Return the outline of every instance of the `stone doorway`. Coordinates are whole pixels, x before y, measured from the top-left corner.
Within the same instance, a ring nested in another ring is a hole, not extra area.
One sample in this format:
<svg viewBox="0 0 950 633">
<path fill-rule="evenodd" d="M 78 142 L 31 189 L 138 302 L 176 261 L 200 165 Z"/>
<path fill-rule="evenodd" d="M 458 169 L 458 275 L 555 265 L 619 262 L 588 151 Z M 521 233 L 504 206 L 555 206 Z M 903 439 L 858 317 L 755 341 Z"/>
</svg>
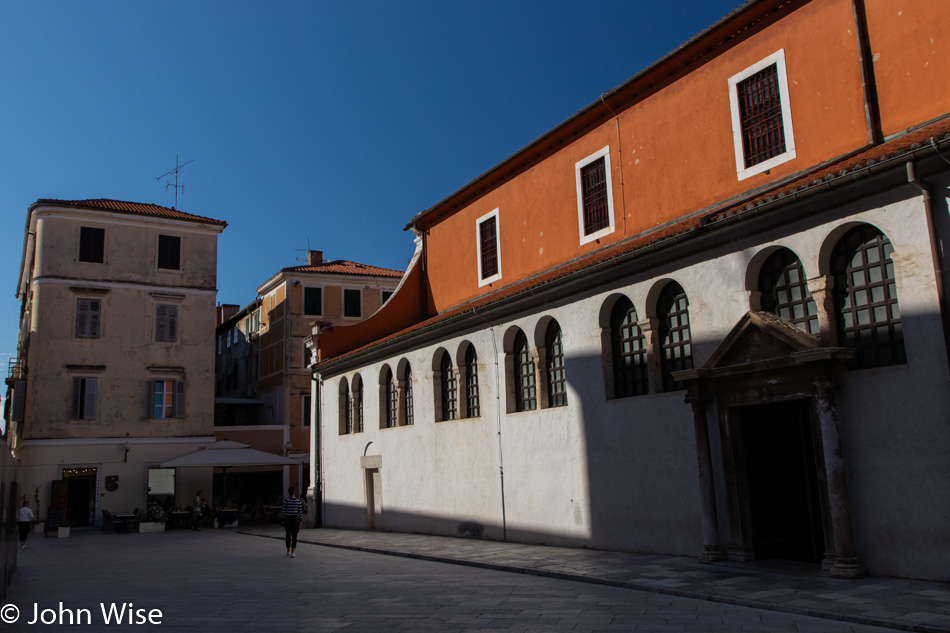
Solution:
<svg viewBox="0 0 950 633">
<path fill-rule="evenodd" d="M 776 559 L 818 564 L 822 561 L 825 549 L 814 439 L 807 400 L 793 400 L 735 408 L 733 412 L 737 425 L 739 447 L 736 451 L 740 470 L 745 476 L 745 499 L 751 519 L 752 545 L 756 559 Z"/>
</svg>

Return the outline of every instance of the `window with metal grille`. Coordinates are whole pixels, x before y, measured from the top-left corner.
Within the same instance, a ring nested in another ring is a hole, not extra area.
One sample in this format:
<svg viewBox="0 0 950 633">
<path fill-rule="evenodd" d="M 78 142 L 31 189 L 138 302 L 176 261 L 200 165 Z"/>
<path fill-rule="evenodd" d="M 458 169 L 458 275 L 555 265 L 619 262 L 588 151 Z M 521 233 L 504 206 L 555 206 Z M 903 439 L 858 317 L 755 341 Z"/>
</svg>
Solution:
<svg viewBox="0 0 950 633">
<path fill-rule="evenodd" d="M 817 312 L 817 305 L 808 289 L 802 264 L 797 256 L 791 250 L 784 248 L 769 256 L 761 269 L 759 277 L 759 289 L 761 293 L 761 309 L 781 317 L 806 332 L 816 335 L 820 333 Z"/>
<path fill-rule="evenodd" d="M 77 302 L 75 329 L 75 334 L 76 338 L 99 338 L 99 328 L 101 304 L 99 299 L 87 299 L 79 298 Z"/>
<path fill-rule="evenodd" d="M 877 229 L 867 224 L 847 232 L 835 247 L 832 256 L 832 271 L 834 275 L 833 293 L 839 345 L 855 348 L 855 354 L 849 363 L 850 368 L 865 368 L 906 362 L 906 357 L 893 262 L 891 258 L 893 248 L 888 238 Z"/>
<path fill-rule="evenodd" d="M 465 357 L 466 374 L 465 378 L 466 382 L 466 394 L 467 414 L 469 418 L 480 417 L 480 411 L 477 362 L 476 352 L 474 346 L 469 345 Z"/>
<path fill-rule="evenodd" d="M 391 371 L 387 367 L 385 380 L 386 394 L 386 428 L 396 427 L 398 423 L 398 408 L 399 402 L 397 384 Z"/>
<path fill-rule="evenodd" d="M 349 401 L 349 386 L 347 381 L 344 377 L 340 382 L 338 397 L 338 410 L 339 416 L 340 434 L 348 434 L 352 433 L 352 413 Z"/>
<path fill-rule="evenodd" d="M 177 342 L 177 336 L 178 306 L 169 304 L 158 304 L 156 307 L 156 341 L 163 342 Z"/>
<path fill-rule="evenodd" d="M 545 332 L 546 369 L 549 407 L 567 406 L 567 398 L 565 363 L 562 340 L 562 331 L 557 322 L 553 319 L 548 325 Z"/>
<path fill-rule="evenodd" d="M 661 371 L 664 392 L 685 388 L 683 384 L 673 378 L 672 373 L 679 370 L 689 369 L 693 367 L 691 347 L 691 340 L 687 297 L 681 286 L 675 282 L 670 282 L 662 291 L 658 300 L 657 312 L 659 321 L 659 334 L 661 342 Z"/>
<path fill-rule="evenodd" d="M 773 64 L 738 83 L 736 87 L 741 125 L 745 167 L 750 167 L 778 155 L 785 153 L 786 148 L 783 124 L 783 114 L 781 96 L 779 88 L 777 66 Z"/>
<path fill-rule="evenodd" d="M 363 389 L 363 383 L 358 374 L 354 379 L 353 384 L 354 413 L 355 419 L 353 422 L 354 432 L 363 432 L 364 428 Z"/>
<path fill-rule="evenodd" d="M 458 419 L 458 397 L 457 382 L 450 356 L 446 351 L 442 355 L 440 366 L 441 412 L 441 420 L 445 421 Z"/>
<path fill-rule="evenodd" d="M 177 236 L 158 235 L 158 253 L 157 264 L 158 268 L 180 270 L 180 242 L 181 238 Z"/>
<path fill-rule="evenodd" d="M 153 385 L 153 396 L 152 419 L 158 419 L 184 418 L 185 402 L 185 382 L 180 380 L 154 380 Z"/>
<path fill-rule="evenodd" d="M 480 252 L 481 256 L 481 279 L 484 280 L 498 274 L 497 237 L 496 215 L 480 222 L 479 227 Z"/>
<path fill-rule="evenodd" d="M 616 302 L 611 312 L 610 323 L 614 398 L 621 398 L 647 394 L 649 390 L 646 338 L 638 323 L 637 313 L 631 301 L 624 296 Z"/>
<path fill-rule="evenodd" d="M 584 236 L 589 235 L 608 227 L 609 223 L 608 197 L 605 158 L 601 157 L 582 167 L 580 171 L 582 187 L 583 213 L 583 220 Z"/>
<path fill-rule="evenodd" d="M 514 340 L 513 351 L 517 384 L 515 386 L 515 407 L 517 412 L 537 409 L 536 368 L 534 359 L 529 349 L 527 339 L 524 333 L 519 331 Z"/>
<path fill-rule="evenodd" d="M 404 386 L 403 391 L 405 411 L 405 421 L 406 425 L 414 425 L 413 396 L 412 381 L 411 368 L 406 364 L 404 376 Z"/>
<path fill-rule="evenodd" d="M 100 263 L 104 263 L 104 229 L 92 227 L 80 227 L 80 237 L 79 262 Z"/>
<path fill-rule="evenodd" d="M 73 377 L 72 412 L 71 418 L 75 420 L 92 420 L 96 419 L 97 386 L 97 378 L 93 377 Z"/>
</svg>

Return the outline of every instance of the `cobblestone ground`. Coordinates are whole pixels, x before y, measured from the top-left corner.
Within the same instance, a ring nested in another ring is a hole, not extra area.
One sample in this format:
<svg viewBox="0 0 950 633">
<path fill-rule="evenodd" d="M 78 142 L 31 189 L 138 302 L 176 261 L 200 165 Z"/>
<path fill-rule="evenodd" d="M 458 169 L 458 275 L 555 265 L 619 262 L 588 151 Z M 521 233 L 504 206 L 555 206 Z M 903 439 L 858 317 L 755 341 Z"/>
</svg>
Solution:
<svg viewBox="0 0 950 633">
<path fill-rule="evenodd" d="M 280 541 L 220 530 L 142 534 L 75 533 L 68 540 L 31 537 L 0 613 L 3 632 L 43 627 L 42 620 L 58 622 L 81 618 L 81 631 L 155 630 L 168 633 L 190 631 L 266 632 L 499 631 L 523 632 L 668 631 L 863 632 L 891 630 L 613 587 L 302 544 L 295 559 L 286 558 Z M 129 606 L 147 619 L 150 610 L 161 610 L 161 624 L 106 624 L 100 605 Z M 20 610 L 20 620 L 10 626 L 11 604 Z M 42 621 L 28 625 L 38 607 Z"/>
</svg>

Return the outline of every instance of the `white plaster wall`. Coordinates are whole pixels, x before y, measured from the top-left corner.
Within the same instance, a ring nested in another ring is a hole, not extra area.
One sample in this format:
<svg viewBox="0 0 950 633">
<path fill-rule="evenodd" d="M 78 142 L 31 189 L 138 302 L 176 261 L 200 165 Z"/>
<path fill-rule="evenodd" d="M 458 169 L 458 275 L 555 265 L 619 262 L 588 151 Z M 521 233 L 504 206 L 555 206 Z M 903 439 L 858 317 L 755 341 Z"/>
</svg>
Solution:
<svg viewBox="0 0 950 633">
<path fill-rule="evenodd" d="M 327 526 L 364 527 L 365 494 L 359 457 L 365 453 L 382 455 L 382 500 L 385 529 L 451 533 L 458 522 L 473 521 L 486 525 L 486 537 L 497 538 L 504 525 L 508 539 L 689 555 L 701 550 L 701 521 L 692 414 L 680 391 L 611 401 L 605 398 L 598 313 L 610 295 L 620 292 L 631 298 L 642 320 L 647 315 L 649 298 L 670 278 L 680 283 L 688 295 L 695 366 L 701 366 L 750 306 L 746 279 L 753 256 L 770 246 L 786 246 L 798 254 L 809 278 L 826 273 L 821 257 L 854 222 L 869 222 L 880 228 L 894 243 L 899 298 L 904 322 L 908 360 L 906 365 L 848 372 L 837 401 L 858 553 L 872 573 L 947 579 L 950 536 L 950 450 L 948 372 L 935 296 L 934 278 L 923 207 L 910 187 L 827 212 L 823 217 L 791 220 L 787 225 L 681 261 L 667 269 L 652 270 L 559 303 L 545 305 L 540 296 L 538 310 L 479 331 L 463 333 L 385 360 L 394 371 L 401 357 L 409 360 L 413 370 L 416 421 L 413 427 L 378 430 L 378 362 L 360 369 L 364 382 L 365 433 L 345 436 L 338 435 L 338 376 L 323 376 L 323 460 Z M 567 407 L 505 414 L 504 391 L 497 407 L 492 331 L 498 343 L 498 367 L 503 371 L 502 337 L 511 325 L 521 327 L 531 341 L 538 321 L 547 316 L 556 318 L 562 329 L 569 387 Z M 463 340 L 474 344 L 478 353 L 482 414 L 480 419 L 434 423 L 431 370 L 434 352 L 442 346 L 454 354 Z M 718 430 L 712 431 L 721 531 L 727 533 Z M 499 473 L 499 443 L 504 462 L 504 504 Z M 355 372 L 342 374 L 351 382 Z"/>
</svg>

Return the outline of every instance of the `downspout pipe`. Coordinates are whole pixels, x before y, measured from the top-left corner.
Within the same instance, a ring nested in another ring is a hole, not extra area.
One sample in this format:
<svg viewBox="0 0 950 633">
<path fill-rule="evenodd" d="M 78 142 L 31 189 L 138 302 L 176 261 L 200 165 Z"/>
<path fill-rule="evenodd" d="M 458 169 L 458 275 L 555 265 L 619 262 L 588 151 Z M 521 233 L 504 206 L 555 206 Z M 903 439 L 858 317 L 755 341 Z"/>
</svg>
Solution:
<svg viewBox="0 0 950 633">
<path fill-rule="evenodd" d="M 945 277 L 943 267 L 944 256 L 942 246 L 936 230 L 937 221 L 932 200 L 932 187 L 930 183 L 918 177 L 915 163 L 912 159 L 906 163 L 907 182 L 917 187 L 921 192 L 925 214 L 936 283 L 937 298 L 942 328 L 947 364 L 950 369 L 950 316 L 947 309 L 945 291 Z"/>
</svg>

